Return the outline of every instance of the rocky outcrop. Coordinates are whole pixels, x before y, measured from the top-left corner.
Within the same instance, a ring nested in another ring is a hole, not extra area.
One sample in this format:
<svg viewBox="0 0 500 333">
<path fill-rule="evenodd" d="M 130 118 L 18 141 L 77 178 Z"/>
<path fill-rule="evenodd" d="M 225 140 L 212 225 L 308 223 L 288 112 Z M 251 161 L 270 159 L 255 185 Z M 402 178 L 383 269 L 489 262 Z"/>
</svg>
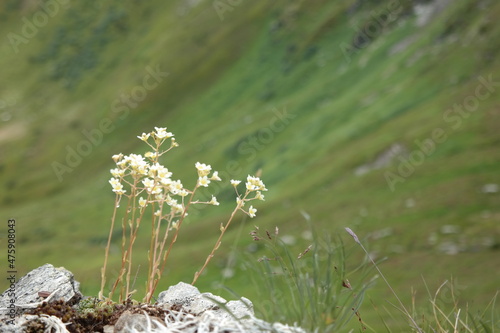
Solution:
<svg viewBox="0 0 500 333">
<path fill-rule="evenodd" d="M 270 332 L 283 333 L 306 333 L 301 328 L 284 325 L 277 323 L 269 323 L 254 317 L 253 305 L 251 301 L 243 297 L 238 300 L 227 301 L 221 297 L 208 292 L 202 293 L 195 287 L 189 284 L 180 282 L 159 294 L 156 306 L 168 311 L 168 315 L 163 318 L 152 317 L 145 314 L 136 314 L 124 313 L 116 323 L 114 333 L 135 333 L 142 332 L 175 333 L 179 332 L 196 333 L 221 332 L 234 333 Z"/>
<path fill-rule="evenodd" d="M 181 282 L 158 294 L 158 302 L 154 305 L 131 303 L 109 306 L 114 310 L 100 327 L 98 332 L 131 333 L 147 332 L 160 333 L 205 333 L 214 332 L 237 333 L 259 333 L 263 332 L 284 333 L 306 333 L 303 329 L 276 323 L 269 323 L 255 317 L 252 302 L 244 297 L 238 300 L 227 301 L 222 297 L 208 293 L 202 293 L 192 285 Z M 25 313 L 29 310 L 33 309 L 46 302 L 51 304 L 45 306 L 59 306 L 63 304 L 76 314 L 86 300 L 79 302 L 83 297 L 79 291 L 79 283 L 75 281 L 72 273 L 63 268 L 55 268 L 49 263 L 30 272 L 13 285 L 0 296 L 0 332 L 12 333 L 25 332 L 29 326 L 32 332 L 35 326 L 35 331 L 68 333 L 73 330 L 69 319 L 39 312 Z M 83 331 L 94 332 L 95 328 L 84 327 Z M 88 314 L 81 313 L 82 318 Z M 81 322 L 79 328 L 82 332 Z"/>
</svg>

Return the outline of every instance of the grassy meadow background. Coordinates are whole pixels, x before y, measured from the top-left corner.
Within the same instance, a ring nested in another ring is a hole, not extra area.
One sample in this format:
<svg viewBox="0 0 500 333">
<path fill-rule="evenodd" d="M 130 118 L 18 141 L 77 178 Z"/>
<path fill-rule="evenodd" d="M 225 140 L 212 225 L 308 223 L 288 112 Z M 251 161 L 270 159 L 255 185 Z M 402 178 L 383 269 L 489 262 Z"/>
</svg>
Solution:
<svg viewBox="0 0 500 333">
<path fill-rule="evenodd" d="M 89 1 L 4 1 L 0 3 L 0 216 L 1 268 L 6 267 L 7 219 L 16 218 L 18 277 L 47 262 L 73 271 L 85 295 L 95 295 L 99 289 L 100 274 L 114 198 L 109 181 L 113 153 L 144 153 L 146 146 L 135 137 L 158 126 L 173 132 L 180 146 L 165 157 L 165 165 L 190 188 L 196 180 L 195 161 L 211 164 L 224 179 L 214 190 L 221 205 L 193 212 L 178 239 L 158 292 L 179 281 L 190 282 L 195 271 L 200 268 L 234 205 L 234 195 L 228 179 L 242 179 L 260 169 L 267 188 L 266 201 L 257 204 L 258 214 L 253 221 L 240 215 L 225 237 L 218 253 L 196 285 L 201 289 L 231 298 L 221 284 L 259 304 L 266 296 L 258 296 L 243 262 L 264 255 L 247 234 L 257 225 L 294 238 L 291 247 L 297 254 L 310 244 L 305 214 L 309 215 L 316 231 L 345 243 L 348 279 L 356 291 L 377 274 L 372 269 L 355 270 L 366 258 L 343 228 L 348 226 L 358 234 L 404 302 L 411 305 L 413 289 L 416 293 L 416 308 L 429 306 L 424 278 L 431 293 L 445 280 L 451 280 L 462 306 L 472 312 L 483 311 L 500 287 L 500 38 L 500 3 L 486 0 L 436 1 L 284 1 L 123 0 Z M 396 331 L 405 325 L 401 315 L 386 302 L 394 299 L 379 279 L 367 292 L 360 312 L 366 324 L 375 329 L 382 327 L 382 316 Z M 147 268 L 148 228 L 134 247 L 140 267 L 136 286 L 141 297 Z M 110 281 L 119 263 L 119 237 L 114 242 Z M 451 305 L 449 288 L 443 295 L 443 306 Z M 0 290 L 7 289 L 7 281 L 0 278 Z M 354 317 L 351 327 L 360 328 Z"/>
</svg>

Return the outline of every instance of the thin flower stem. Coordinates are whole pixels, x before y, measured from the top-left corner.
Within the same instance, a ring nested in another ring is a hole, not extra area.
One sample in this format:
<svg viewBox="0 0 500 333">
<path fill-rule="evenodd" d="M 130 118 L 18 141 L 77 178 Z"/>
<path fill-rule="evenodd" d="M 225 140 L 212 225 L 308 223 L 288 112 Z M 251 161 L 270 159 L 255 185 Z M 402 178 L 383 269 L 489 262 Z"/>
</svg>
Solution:
<svg viewBox="0 0 500 333">
<path fill-rule="evenodd" d="M 120 201 L 121 197 L 120 195 L 116 195 L 113 212 L 111 220 L 111 225 L 106 247 L 105 252 L 104 264 L 101 270 L 101 288 L 98 295 L 99 299 L 103 299 L 103 293 L 106 280 L 106 272 L 110 246 L 115 222 L 117 209 Z"/>
<path fill-rule="evenodd" d="M 157 253 L 158 247 L 158 239 L 160 230 L 161 222 L 162 211 L 163 205 L 159 203 L 159 208 L 160 212 L 159 216 L 155 216 L 155 211 L 153 211 L 152 236 L 152 243 L 149 250 L 152 250 L 152 261 L 150 261 L 150 275 L 148 278 L 148 290 L 152 287 L 158 264 L 157 265 L 158 257 Z M 164 140 L 155 140 L 156 146 L 154 149 L 156 155 L 154 163 L 158 163 L 160 154 L 160 147 Z M 158 185 L 156 179 L 154 186 Z"/>
<path fill-rule="evenodd" d="M 195 272 L 193 280 L 191 284 L 192 285 L 194 285 L 199 277 L 213 257 L 216 251 L 220 246 L 222 238 L 233 219 L 237 211 L 241 209 L 241 204 L 238 204 L 231 214 L 231 215 L 225 226 L 221 228 L 221 232 L 210 254 L 208 255 L 204 264 L 199 271 Z M 243 202 L 246 198 L 249 192 L 247 191 L 241 202 Z"/>
<path fill-rule="evenodd" d="M 133 246 L 137 237 L 137 235 L 139 228 L 141 222 L 145 212 L 145 208 L 140 211 L 140 215 L 136 220 L 135 216 L 136 208 L 136 203 L 134 200 L 133 209 L 134 213 L 133 211 L 132 221 L 133 221 L 130 226 L 131 228 L 131 232 L 129 246 L 129 250 L 128 248 L 129 254 L 129 267 L 127 273 L 127 278 L 126 282 L 127 286 L 126 293 L 126 297 L 128 297 L 130 293 L 130 279 L 132 268 L 132 258 Z M 135 223 L 135 229 L 134 226 L 134 221 Z"/>
<path fill-rule="evenodd" d="M 156 225 L 155 226 L 156 228 L 154 232 L 154 244 L 153 253 L 152 272 L 152 276 L 153 278 L 156 273 L 156 272 L 158 265 L 158 258 L 161 254 L 162 253 L 158 253 L 160 226 L 161 226 L 161 206 L 160 209 L 160 213 L 155 220 Z"/>
<path fill-rule="evenodd" d="M 210 261 L 213 257 L 215 252 L 219 247 L 223 236 L 228 227 L 239 208 L 235 208 L 232 213 L 228 221 L 225 226 L 221 229 L 221 232 L 210 254 L 208 255 L 204 264 L 199 271 L 195 272 L 193 280 L 191 284 L 192 285 L 194 285 L 199 277 L 202 273 Z"/>
<path fill-rule="evenodd" d="M 125 216 L 122 219 L 122 242 L 121 246 L 122 250 L 122 259 L 120 271 L 118 278 L 117 278 L 109 295 L 111 299 L 118 285 L 122 283 L 123 276 L 126 270 L 126 266 L 127 250 L 125 250 L 126 240 L 126 222 L 128 218 L 130 211 L 130 203 L 132 199 L 129 194 L 127 204 Z M 123 295 L 123 288 L 121 288 L 120 296 L 119 300 L 122 301 Z"/>
<path fill-rule="evenodd" d="M 152 212 L 151 228 L 151 232 L 150 249 L 148 255 L 148 264 L 149 262 L 148 273 L 147 283 L 146 285 L 148 290 L 150 289 L 151 281 L 153 273 L 153 263 L 154 259 L 153 258 L 154 240 L 155 220 L 154 209 L 155 211 L 155 203 L 153 202 L 151 206 Z"/>
<path fill-rule="evenodd" d="M 161 243 L 159 253 L 160 255 L 165 252 L 164 251 L 165 245 L 168 238 L 169 232 L 172 224 L 172 220 L 175 218 L 175 214 L 173 213 L 172 212 L 168 219 L 168 223 L 165 230 L 164 236 Z M 162 260 L 162 266 L 159 272 L 160 278 L 164 270 L 166 259 L 165 256 Z M 156 289 L 156 284 L 154 288 Z"/>
<path fill-rule="evenodd" d="M 160 278 L 166 265 L 166 263 L 174 243 L 176 242 L 182 223 L 184 220 L 188 210 L 193 200 L 195 193 L 199 186 L 197 184 L 192 191 L 190 196 L 188 202 L 185 207 L 177 225 L 176 231 L 171 241 L 167 250 L 164 255 L 162 262 L 162 266 L 158 272 L 159 276 L 158 279 L 156 279 L 151 287 L 148 284 L 148 289 L 146 293 L 145 302 L 149 303 L 156 288 Z"/>
<path fill-rule="evenodd" d="M 134 239 L 133 234 L 134 236 L 134 226 L 136 210 L 136 201 L 132 199 L 132 215 L 129 221 L 129 244 L 127 252 L 127 257 L 128 265 L 126 279 L 126 284 L 125 297 L 128 297 L 130 284 L 130 276 L 132 268 L 132 255 Z M 132 187 L 131 193 L 131 197 L 134 198 L 136 197 L 137 179 L 134 179 L 134 183 Z"/>
</svg>

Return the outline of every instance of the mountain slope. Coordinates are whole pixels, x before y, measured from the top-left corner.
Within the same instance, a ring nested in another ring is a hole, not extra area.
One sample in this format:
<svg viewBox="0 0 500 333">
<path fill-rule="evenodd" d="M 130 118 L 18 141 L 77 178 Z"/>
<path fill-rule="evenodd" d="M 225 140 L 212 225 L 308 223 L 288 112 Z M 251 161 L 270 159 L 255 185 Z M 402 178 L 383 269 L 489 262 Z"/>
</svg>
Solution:
<svg viewBox="0 0 500 333">
<path fill-rule="evenodd" d="M 221 261 L 213 263 L 199 288 L 212 288 L 212 282 L 221 280 L 220 266 L 225 264 L 232 244 L 242 251 L 251 240 L 243 237 L 255 224 L 270 228 L 277 224 L 282 231 L 297 237 L 306 229 L 301 211 L 309 213 L 317 229 L 336 234 L 346 225 L 365 238 L 375 256 L 389 256 L 383 267 L 400 292 L 409 296 L 410 285 L 422 290 L 421 274 L 433 288 L 452 275 L 459 278 L 463 299 L 483 305 L 490 300 L 500 273 L 495 265 L 500 235 L 499 176 L 500 111 L 498 107 L 500 28 L 493 23 L 500 14 L 500 6 L 490 1 L 439 1 L 447 7 L 405 1 L 379 5 L 372 1 L 242 2 L 237 5 L 221 1 L 140 2 L 113 1 L 61 5 L 52 18 L 43 7 L 3 7 L 0 33 L 5 37 L 0 49 L 2 69 L 0 100 L 5 101 L 0 132 L 0 182 L 4 189 L 0 195 L 2 216 L 18 220 L 19 271 L 25 272 L 48 261 L 74 271 L 86 292 L 96 293 L 113 200 L 108 182 L 112 154 L 144 151 L 136 136 L 157 126 L 168 127 L 181 146 L 168 157 L 169 169 L 187 185 L 194 183 L 196 160 L 210 164 L 224 176 L 224 186 L 217 190 L 219 199 L 233 200 L 228 180 L 261 170 L 269 191 L 256 219 L 233 228 L 221 248 Z M 225 205 L 193 215 L 178 243 L 163 288 L 179 280 L 189 280 L 205 257 L 231 207 Z M 31 38 L 23 36 L 25 25 L 43 11 L 48 19 Z M 236 277 L 224 282 L 241 294 L 251 292 L 236 264 Z M 138 240 L 138 261 L 146 259 L 147 239 Z M 370 294 L 375 299 L 387 297 L 379 284 Z M 26 39 L 14 48 L 12 32 Z M 355 258 L 362 259 L 360 251 L 348 245 Z M 308 243 L 299 239 L 297 249 Z M 350 279 L 361 284 L 354 272 Z"/>
</svg>

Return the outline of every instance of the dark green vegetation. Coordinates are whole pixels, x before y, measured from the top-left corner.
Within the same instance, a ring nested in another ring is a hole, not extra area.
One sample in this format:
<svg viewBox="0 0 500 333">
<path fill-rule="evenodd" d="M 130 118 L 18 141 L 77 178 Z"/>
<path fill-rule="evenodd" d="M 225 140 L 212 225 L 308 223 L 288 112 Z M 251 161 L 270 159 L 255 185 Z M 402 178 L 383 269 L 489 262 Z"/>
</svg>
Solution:
<svg viewBox="0 0 500 333">
<path fill-rule="evenodd" d="M 456 295 L 471 312 L 483 311 L 498 289 L 500 236 L 500 193 L 486 184 L 500 184 L 500 108 L 498 104 L 500 87 L 500 5 L 493 1 L 455 0 L 421 27 L 412 1 L 404 0 L 378 4 L 374 1 L 244 1 L 234 6 L 225 1 L 202 1 L 106 1 L 70 1 L 70 5 L 39 8 L 30 1 L 7 1 L 1 5 L 0 84 L 0 204 L 2 223 L 13 217 L 17 222 L 17 269 L 22 274 L 47 262 L 70 269 L 81 283 L 83 294 L 96 294 L 114 197 L 108 182 L 113 153 L 143 152 L 143 143 L 135 137 L 160 125 L 175 133 L 180 147 L 167 156 L 166 166 L 190 188 L 196 178 L 195 161 L 208 163 L 224 177 L 225 187 L 217 189 L 219 202 L 234 202 L 228 178 L 242 179 L 261 168 L 268 191 L 255 220 L 242 219 L 226 236 L 219 253 L 197 285 L 203 291 L 217 292 L 220 282 L 257 303 L 247 272 L 241 269 L 242 255 L 252 241 L 248 235 L 254 224 L 297 237 L 297 254 L 310 244 L 300 236 L 308 228 L 300 211 L 309 213 L 317 231 L 343 238 L 346 244 L 348 277 L 354 289 L 361 289 L 371 275 L 350 270 L 362 262 L 363 254 L 341 227 L 350 226 L 378 258 L 388 257 L 380 266 L 403 300 L 410 304 L 412 286 L 416 291 L 416 308 L 429 306 L 422 276 L 432 292 L 445 280 L 453 277 Z M 231 208 L 228 203 L 194 213 L 180 236 L 160 289 L 182 280 L 188 282 L 202 264 Z M 386 306 L 398 322 L 387 319 L 396 332 L 403 323 L 398 312 L 384 300 L 394 301 L 384 284 L 378 283 L 367 292 L 361 311 L 365 323 L 376 328 L 381 326 L 375 307 L 384 318 Z M 372 164 L 395 143 L 403 147 L 405 157 L 362 175 L 354 175 L 358 167 Z M 148 238 L 136 241 L 137 264 L 143 259 L 136 285 L 141 299 Z M 221 273 L 229 265 L 236 275 L 225 280 Z M 39 11 L 53 13 L 45 22 Z M 1 250 L 0 259 L 4 268 L 6 250 Z M 5 279 L 0 279 L 1 290 L 6 289 Z M 7 236 L 2 226 L 2 247 Z M 117 240 L 114 263 L 119 259 Z M 451 302 L 444 296 L 443 307 Z"/>
</svg>

